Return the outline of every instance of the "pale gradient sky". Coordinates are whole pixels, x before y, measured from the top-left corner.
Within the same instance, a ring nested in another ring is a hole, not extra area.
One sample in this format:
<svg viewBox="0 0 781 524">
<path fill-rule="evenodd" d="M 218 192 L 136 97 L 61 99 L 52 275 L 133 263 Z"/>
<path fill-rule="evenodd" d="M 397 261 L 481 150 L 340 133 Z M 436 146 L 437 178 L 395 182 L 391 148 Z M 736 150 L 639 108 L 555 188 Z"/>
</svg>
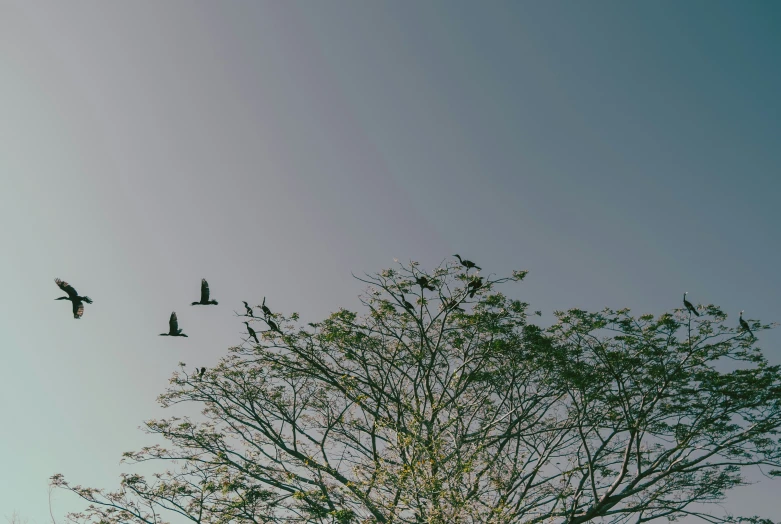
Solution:
<svg viewBox="0 0 781 524">
<path fill-rule="evenodd" d="M 683 290 L 694 302 L 717 302 L 731 314 L 780 321 L 781 69 L 781 4 L 774 2 L 527 2 L 199 1 L 133 2 L 0 0 L 0 263 L 6 297 L 0 311 L 0 518 L 16 510 L 33 524 L 47 523 L 47 480 L 55 471 L 84 486 L 117 487 L 120 454 L 155 441 L 136 429 L 144 420 L 164 413 L 154 402 L 178 362 L 210 366 L 240 341 L 241 322 L 231 315 L 245 299 L 256 305 L 265 294 L 274 310 L 301 311 L 304 321 L 315 321 L 342 306 L 356 309 L 361 286 L 349 273 L 374 272 L 411 257 L 430 269 L 456 251 L 479 263 L 486 272 L 532 271 L 517 293 L 550 318 L 552 309 L 613 307 L 658 313 L 680 305 Z M 778 519 L 779 481 L 735 491 L 725 506 Z M 73 320 L 52 279 L 61 277 L 95 300 L 80 321 Z M 158 338 L 174 309 L 190 339 Z M 771 363 L 781 363 L 781 336 L 776 331 L 760 337 Z M 217 308 L 193 308 L 202 276 L 209 280 Z M 84 506 L 64 492 L 55 494 L 56 515 Z"/>
</svg>

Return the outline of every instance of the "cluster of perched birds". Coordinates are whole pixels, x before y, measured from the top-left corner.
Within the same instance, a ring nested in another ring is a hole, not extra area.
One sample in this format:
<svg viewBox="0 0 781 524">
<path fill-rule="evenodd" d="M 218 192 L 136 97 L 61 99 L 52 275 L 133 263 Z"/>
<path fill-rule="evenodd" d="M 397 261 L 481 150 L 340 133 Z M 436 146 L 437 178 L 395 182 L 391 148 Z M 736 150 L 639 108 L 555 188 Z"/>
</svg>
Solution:
<svg viewBox="0 0 781 524">
<path fill-rule="evenodd" d="M 69 300 L 72 304 L 72 310 L 75 319 L 80 319 L 84 312 L 84 304 L 92 304 L 92 299 L 87 296 L 80 296 L 73 286 L 57 277 L 54 282 L 68 295 L 54 300 Z M 210 292 L 209 285 L 206 279 L 202 279 L 200 300 L 192 302 L 191 306 L 202 305 L 218 305 L 218 301 L 210 299 Z M 160 336 L 188 337 L 179 326 L 176 312 L 172 312 L 169 321 L 169 333 L 161 333 Z M 272 313 L 265 303 L 265 296 L 261 305 L 256 307 L 261 308 L 264 316 L 263 319 L 272 331 L 281 332 L 272 318 Z M 467 285 L 467 293 L 473 298 L 475 294 L 483 285 L 483 278 L 475 275 Z M 468 270 L 472 269 L 481 270 L 473 261 L 462 259 L 457 253 L 455 256 L 460 264 Z M 686 297 L 689 292 L 685 292 L 683 296 L 683 303 L 686 309 L 692 314 L 699 317 L 699 313 L 695 307 Z M 416 281 L 420 287 L 433 291 L 435 289 L 425 276 L 418 276 Z M 743 309 L 740 313 L 739 323 L 742 329 L 746 331 L 753 337 L 749 324 L 743 319 Z M 247 328 L 249 337 L 259 344 L 256 331 L 250 326 L 248 322 L 244 322 Z M 246 301 L 242 301 L 245 308 L 247 317 L 256 318 L 252 309 Z M 402 293 L 401 300 L 406 309 L 414 310 L 413 305 L 406 300 Z M 455 302 L 446 306 L 458 307 Z M 200 375 L 204 372 L 206 368 L 201 368 Z"/>
<path fill-rule="evenodd" d="M 686 309 L 692 314 L 698 317 L 701 316 L 695 307 L 694 307 L 692 303 L 687 300 L 686 296 L 689 292 L 685 292 L 683 296 L 683 302 Z M 754 335 L 750 328 L 749 324 L 743 319 L 744 310 L 741 310 L 739 319 L 739 323 L 741 328 L 746 331 L 754 338 Z"/>
</svg>

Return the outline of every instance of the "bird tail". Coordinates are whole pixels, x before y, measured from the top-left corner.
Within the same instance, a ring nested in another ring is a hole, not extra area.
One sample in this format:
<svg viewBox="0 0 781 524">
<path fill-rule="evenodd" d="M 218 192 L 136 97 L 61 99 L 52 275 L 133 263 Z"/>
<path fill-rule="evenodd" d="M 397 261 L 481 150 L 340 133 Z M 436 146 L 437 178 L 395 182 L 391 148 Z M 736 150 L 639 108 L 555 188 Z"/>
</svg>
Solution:
<svg viewBox="0 0 781 524">
<path fill-rule="evenodd" d="M 91 298 L 87 296 L 83 296 L 85 297 L 82 297 L 84 302 L 89 303 L 87 304 L 92 304 L 93 302 Z"/>
</svg>

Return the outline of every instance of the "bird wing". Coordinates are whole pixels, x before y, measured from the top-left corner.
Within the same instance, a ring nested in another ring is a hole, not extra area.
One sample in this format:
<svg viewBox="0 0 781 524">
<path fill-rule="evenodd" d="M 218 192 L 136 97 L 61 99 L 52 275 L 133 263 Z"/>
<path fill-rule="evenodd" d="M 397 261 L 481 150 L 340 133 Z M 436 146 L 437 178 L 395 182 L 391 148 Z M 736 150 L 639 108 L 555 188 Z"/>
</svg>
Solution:
<svg viewBox="0 0 781 524">
<path fill-rule="evenodd" d="M 75 301 L 72 303 L 73 315 L 74 313 L 74 318 L 78 319 L 82 317 L 84 310 L 84 304 L 80 301 Z"/>
<path fill-rule="evenodd" d="M 201 288 L 201 302 L 208 302 L 210 293 L 209 288 L 208 282 L 204 279 L 202 279 Z"/>
<path fill-rule="evenodd" d="M 172 312 L 172 313 L 169 320 L 169 324 L 170 332 L 175 334 L 178 330 L 178 322 L 177 317 L 175 312 Z"/>
<path fill-rule="evenodd" d="M 55 281 L 58 286 L 65 292 L 67 293 L 69 297 L 74 297 L 79 296 L 77 292 L 71 285 L 64 281 L 56 277 Z"/>
</svg>

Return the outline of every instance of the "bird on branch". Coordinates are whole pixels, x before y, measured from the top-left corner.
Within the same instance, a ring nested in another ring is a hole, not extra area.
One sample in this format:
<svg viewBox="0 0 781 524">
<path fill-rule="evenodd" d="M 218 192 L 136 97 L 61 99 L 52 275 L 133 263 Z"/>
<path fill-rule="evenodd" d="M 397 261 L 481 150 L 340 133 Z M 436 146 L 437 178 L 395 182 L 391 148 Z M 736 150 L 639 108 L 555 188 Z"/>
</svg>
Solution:
<svg viewBox="0 0 781 524">
<path fill-rule="evenodd" d="M 743 330 L 748 331 L 751 336 L 754 337 L 753 333 L 750 328 L 749 324 L 744 320 L 742 316 L 744 312 L 743 309 L 740 313 L 740 316 L 739 321 L 740 325 Z"/>
<path fill-rule="evenodd" d="M 463 266 L 468 270 L 472 268 L 474 268 L 478 270 L 482 269 L 473 262 L 469 260 L 462 260 L 462 258 L 457 254 L 453 255 L 458 259 L 462 266 Z"/>
<path fill-rule="evenodd" d="M 263 312 L 266 317 L 272 316 L 272 312 L 271 311 L 265 304 L 266 299 L 263 296 L 263 300 L 261 306 L 260 306 Z"/>
<path fill-rule="evenodd" d="M 256 334 L 255 330 L 250 326 L 248 322 L 244 322 L 247 328 L 249 336 L 255 340 L 255 342 L 259 344 L 259 341 Z"/>
<path fill-rule="evenodd" d="M 401 302 L 404 307 L 412 312 L 414 312 L 414 307 L 411 303 L 406 300 L 402 292 L 401 295 Z"/>
<path fill-rule="evenodd" d="M 274 321 L 267 318 L 265 321 L 268 325 L 271 330 L 279 332 L 281 335 L 281 332 L 278 327 L 276 323 Z"/>
<path fill-rule="evenodd" d="M 482 276 L 477 278 L 473 278 L 468 284 L 467 287 L 469 294 L 470 298 L 474 298 L 475 294 L 483 285 L 483 280 Z"/>
<path fill-rule="evenodd" d="M 423 289 L 427 289 L 431 291 L 435 291 L 435 288 L 431 285 L 430 284 L 428 278 L 424 276 L 419 276 L 421 277 L 416 277 L 416 281 L 419 286 Z"/>
<path fill-rule="evenodd" d="M 465 310 L 459 306 L 459 302 L 456 298 L 446 302 L 442 302 L 445 309 L 458 310 L 463 312 Z"/>
<path fill-rule="evenodd" d="M 242 301 L 245 307 L 246 311 L 246 316 L 253 317 L 254 319 L 254 315 L 252 310 L 246 301 Z"/>
<path fill-rule="evenodd" d="M 685 292 L 683 298 L 683 302 L 688 311 L 698 317 L 700 316 L 695 307 L 686 298 L 686 294 L 687 296 L 688 292 Z"/>
</svg>

